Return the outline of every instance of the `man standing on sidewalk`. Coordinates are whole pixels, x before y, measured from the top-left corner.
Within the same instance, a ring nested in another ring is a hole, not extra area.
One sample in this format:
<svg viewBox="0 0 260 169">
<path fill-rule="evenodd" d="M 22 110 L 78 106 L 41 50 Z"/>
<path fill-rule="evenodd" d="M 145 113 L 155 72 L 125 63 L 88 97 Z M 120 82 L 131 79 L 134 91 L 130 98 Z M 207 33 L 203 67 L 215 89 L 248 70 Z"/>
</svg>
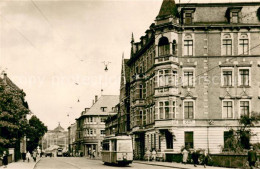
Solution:
<svg viewBox="0 0 260 169">
<path fill-rule="evenodd" d="M 182 150 L 183 159 L 183 163 L 186 164 L 187 163 L 188 155 L 189 154 L 187 150 L 184 148 L 183 152 Z"/>
<path fill-rule="evenodd" d="M 6 168 L 8 164 L 8 157 L 6 151 L 3 152 L 2 161 L 4 168 Z"/>
<path fill-rule="evenodd" d="M 249 165 L 251 169 L 256 166 L 255 165 L 255 164 L 257 160 L 257 156 L 256 152 L 253 148 L 253 146 L 250 146 L 250 149 L 248 153 L 248 159 Z"/>
<path fill-rule="evenodd" d="M 27 159 L 29 163 L 30 161 L 31 155 L 29 151 L 28 151 L 26 155 L 26 159 Z"/>
<path fill-rule="evenodd" d="M 35 163 L 36 161 L 37 154 L 35 150 L 33 153 L 33 159 Z"/>
</svg>

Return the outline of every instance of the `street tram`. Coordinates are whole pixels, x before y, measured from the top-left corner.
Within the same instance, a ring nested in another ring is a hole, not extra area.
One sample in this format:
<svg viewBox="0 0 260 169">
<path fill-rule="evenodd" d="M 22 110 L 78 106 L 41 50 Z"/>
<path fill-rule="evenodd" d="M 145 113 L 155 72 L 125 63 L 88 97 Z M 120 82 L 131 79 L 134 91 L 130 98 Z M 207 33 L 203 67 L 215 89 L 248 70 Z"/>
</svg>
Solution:
<svg viewBox="0 0 260 169">
<path fill-rule="evenodd" d="M 133 155 L 132 140 L 130 136 L 124 135 L 120 135 L 122 136 L 117 136 L 105 137 L 103 141 L 102 148 L 102 161 L 106 164 L 112 164 L 125 165 L 129 165 L 133 160 Z"/>
<path fill-rule="evenodd" d="M 57 150 L 57 157 L 62 157 L 63 155 L 63 151 L 62 153 L 63 149 L 64 148 L 59 147 Z"/>
</svg>

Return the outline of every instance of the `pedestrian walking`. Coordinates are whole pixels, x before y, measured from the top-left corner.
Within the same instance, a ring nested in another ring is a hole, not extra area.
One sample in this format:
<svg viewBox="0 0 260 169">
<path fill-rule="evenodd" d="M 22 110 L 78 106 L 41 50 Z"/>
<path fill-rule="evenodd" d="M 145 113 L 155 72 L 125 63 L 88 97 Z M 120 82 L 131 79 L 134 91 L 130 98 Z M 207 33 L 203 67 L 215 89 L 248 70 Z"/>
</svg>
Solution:
<svg viewBox="0 0 260 169">
<path fill-rule="evenodd" d="M 35 150 L 33 153 L 33 158 L 34 162 L 36 162 L 37 154 Z"/>
<path fill-rule="evenodd" d="M 95 157 L 95 150 L 93 150 L 92 155 L 94 159 Z"/>
<path fill-rule="evenodd" d="M 25 162 L 26 158 L 26 152 L 23 152 L 22 155 L 23 162 Z"/>
<path fill-rule="evenodd" d="M 8 157 L 6 151 L 3 151 L 3 156 L 1 157 L 3 166 L 5 167 L 3 168 L 6 168 L 8 164 Z"/>
<path fill-rule="evenodd" d="M 202 157 L 202 163 L 204 166 L 205 169 L 208 164 L 208 162 L 210 158 L 209 154 L 204 150 Z"/>
<path fill-rule="evenodd" d="M 155 161 L 156 159 L 156 154 L 157 154 L 155 149 L 153 149 L 152 154 L 152 160 Z"/>
<path fill-rule="evenodd" d="M 194 166 L 195 167 L 197 167 L 198 163 L 198 160 L 199 156 L 198 152 L 194 149 L 192 154 L 192 158 Z"/>
<path fill-rule="evenodd" d="M 31 155 L 29 151 L 26 153 L 26 158 L 29 163 L 30 161 Z"/>
<path fill-rule="evenodd" d="M 182 159 L 184 164 L 188 163 L 187 162 L 189 152 L 184 148 L 183 152 L 182 150 L 183 159 Z"/>
<path fill-rule="evenodd" d="M 254 151 L 253 146 L 250 146 L 250 150 L 248 152 L 248 160 L 250 168 L 251 169 L 255 167 L 255 164 L 257 160 L 257 154 L 255 150 Z"/>
</svg>

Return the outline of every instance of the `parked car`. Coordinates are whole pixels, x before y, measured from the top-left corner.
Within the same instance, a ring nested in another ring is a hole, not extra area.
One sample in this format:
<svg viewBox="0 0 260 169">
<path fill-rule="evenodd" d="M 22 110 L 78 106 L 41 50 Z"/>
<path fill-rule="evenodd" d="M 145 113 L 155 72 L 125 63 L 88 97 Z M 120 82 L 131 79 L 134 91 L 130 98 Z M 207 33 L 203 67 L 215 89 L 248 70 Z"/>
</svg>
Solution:
<svg viewBox="0 0 260 169">
<path fill-rule="evenodd" d="M 53 155 L 54 154 L 50 151 L 45 151 L 44 153 L 45 157 L 49 157 L 47 156 L 52 157 Z"/>
<path fill-rule="evenodd" d="M 63 152 L 63 157 L 70 157 L 70 153 L 68 152 Z"/>
</svg>

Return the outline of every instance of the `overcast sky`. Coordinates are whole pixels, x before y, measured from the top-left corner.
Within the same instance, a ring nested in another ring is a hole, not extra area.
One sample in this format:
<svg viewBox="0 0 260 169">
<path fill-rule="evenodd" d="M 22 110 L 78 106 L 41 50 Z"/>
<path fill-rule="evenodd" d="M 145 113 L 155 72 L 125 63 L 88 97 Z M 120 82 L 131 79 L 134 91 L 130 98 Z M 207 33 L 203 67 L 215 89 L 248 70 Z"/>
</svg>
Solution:
<svg viewBox="0 0 260 169">
<path fill-rule="evenodd" d="M 0 2 L 0 61 L 1 71 L 5 70 L 10 78 L 27 94 L 26 99 L 32 112 L 37 116 L 51 129 L 57 126 L 59 121 L 64 128 L 75 122 L 75 118 L 79 116 L 81 111 L 86 107 L 90 107 L 95 95 L 101 95 L 101 86 L 104 90 L 103 95 L 119 95 L 119 89 L 122 52 L 126 58 L 129 58 L 130 50 L 131 33 L 133 32 L 136 42 L 140 38 L 153 22 L 159 11 L 162 0 L 82 0 L 78 1 L 72 0 L 35 1 L 30 0 L 22 1 L 6 0 Z M 192 3 L 199 2 L 219 2 L 219 0 L 181 0 L 182 3 L 188 2 Z M 108 72 L 104 71 L 104 62 L 111 62 L 108 66 Z M 258 0 L 236 0 L 242 2 L 250 2 Z M 221 0 L 221 2 L 236 2 L 229 0 Z"/>
</svg>

